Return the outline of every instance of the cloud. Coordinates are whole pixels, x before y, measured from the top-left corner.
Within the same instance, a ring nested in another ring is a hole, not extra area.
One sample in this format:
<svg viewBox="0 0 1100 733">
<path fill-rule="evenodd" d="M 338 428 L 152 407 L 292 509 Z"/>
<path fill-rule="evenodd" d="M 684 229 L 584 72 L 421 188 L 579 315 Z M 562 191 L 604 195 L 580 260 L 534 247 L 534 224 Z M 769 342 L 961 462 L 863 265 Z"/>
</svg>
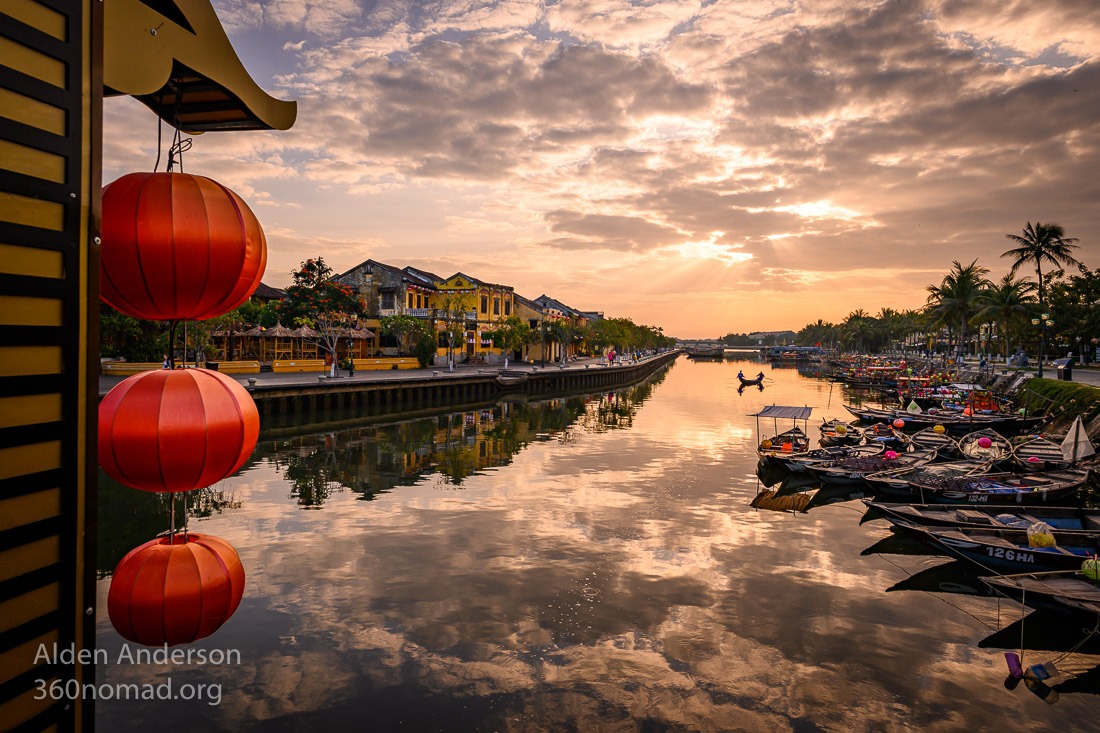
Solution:
<svg viewBox="0 0 1100 733">
<path fill-rule="evenodd" d="M 676 273 L 693 271 L 680 253 L 693 252 L 711 267 L 724 247 L 753 258 L 726 267 L 745 276 L 744 288 L 777 293 L 816 278 L 845 289 L 822 306 L 822 317 L 847 313 L 840 301 L 878 290 L 860 274 L 869 254 L 888 248 L 891 267 L 910 273 L 938 261 L 945 271 L 962 250 L 996 268 L 1004 232 L 1018 230 L 1027 218 L 1058 221 L 1075 237 L 1100 228 L 1096 176 L 1100 96 L 1100 25 L 1094 3 L 954 0 L 909 0 L 857 5 L 841 0 L 761 0 L 733 3 L 568 0 L 547 4 L 499 0 L 328 2 L 222 0 L 217 10 L 232 33 L 293 49 L 295 66 L 282 69 L 270 92 L 299 102 L 299 120 L 290 132 L 201 135 L 188 159 L 194 172 L 210 171 L 253 193 L 265 210 L 301 213 L 294 227 L 305 234 L 315 224 L 318 244 L 367 236 L 411 257 L 474 260 L 520 250 L 531 265 L 586 273 L 563 281 L 563 300 L 586 300 L 590 271 L 626 284 L 643 280 L 683 289 L 655 253 L 676 257 Z M 156 156 L 154 126 L 142 127 L 132 107 L 108 100 L 104 174 L 150 165 Z M 677 310 L 638 304 L 637 320 L 666 323 L 673 333 Z M 690 310 L 713 307 L 709 290 L 690 287 L 664 296 L 699 298 Z M 520 270 L 514 286 L 532 291 L 541 280 Z M 603 271 L 611 256 L 630 256 L 630 267 Z M 920 306 L 923 291 L 889 296 Z M 1088 263 L 1096 248 L 1086 241 L 1081 255 Z"/>
</svg>

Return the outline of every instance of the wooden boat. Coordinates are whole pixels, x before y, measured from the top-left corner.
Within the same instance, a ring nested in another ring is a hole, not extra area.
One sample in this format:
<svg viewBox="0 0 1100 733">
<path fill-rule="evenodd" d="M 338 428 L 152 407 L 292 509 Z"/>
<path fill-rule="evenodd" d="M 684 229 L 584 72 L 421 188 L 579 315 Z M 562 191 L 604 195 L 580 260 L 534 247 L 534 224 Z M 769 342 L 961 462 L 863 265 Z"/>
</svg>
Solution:
<svg viewBox="0 0 1100 733">
<path fill-rule="evenodd" d="M 705 360 L 724 361 L 724 347 L 721 346 L 701 347 L 690 348 L 687 353 L 687 357 L 692 360 Z"/>
<path fill-rule="evenodd" d="M 863 431 L 854 425 L 842 421 L 837 418 L 824 422 L 819 427 L 820 434 L 819 444 L 824 447 L 836 446 L 857 445 L 864 441 Z"/>
<path fill-rule="evenodd" d="M 1010 460 L 1012 453 L 1012 445 L 1010 441 L 999 433 L 991 429 L 980 429 L 967 434 L 958 440 L 959 451 L 966 459 L 978 461 L 997 462 Z"/>
<path fill-rule="evenodd" d="M 1041 471 L 1068 467 L 1070 464 L 1063 455 L 1060 445 L 1041 437 L 1037 437 L 1018 444 L 1012 450 L 1012 459 L 1016 466 L 1025 471 Z"/>
<path fill-rule="evenodd" d="M 867 488 L 877 496 L 891 498 L 896 501 L 911 501 L 918 500 L 911 487 L 911 481 L 916 480 L 941 479 L 968 475 L 978 473 L 988 473 L 990 465 L 969 461 L 956 461 L 943 463 L 927 463 L 884 471 L 867 475 L 863 478 Z"/>
<path fill-rule="evenodd" d="M 1065 470 L 1022 474 L 1003 473 L 975 474 L 946 478 L 924 477 L 909 480 L 910 488 L 920 499 L 920 503 L 976 504 L 980 503 L 997 504 L 1013 503 L 1030 505 L 1048 503 L 1062 503 L 1075 500 L 1078 489 L 1088 480 L 1089 471 Z"/>
<path fill-rule="evenodd" d="M 864 476 L 888 470 L 914 467 L 930 463 L 936 458 L 936 450 L 925 449 L 903 453 L 888 451 L 876 456 L 844 459 L 812 465 L 807 468 L 822 484 L 838 485 L 847 484 L 865 485 Z"/>
<path fill-rule="evenodd" d="M 1027 529 L 981 529 L 933 528 L 910 524 L 898 524 L 901 528 L 914 533 L 956 557 L 973 562 L 981 567 L 1007 573 L 1034 571 L 1078 570 L 1084 560 L 1100 552 L 1100 531 L 1068 533 L 1052 532 L 1055 544 L 1049 547 L 1031 547 Z"/>
<path fill-rule="evenodd" d="M 1019 415 L 1001 414 L 986 415 L 982 414 L 965 415 L 961 412 L 944 410 L 928 411 L 918 414 L 909 413 L 904 410 L 873 408 L 858 408 L 845 404 L 845 409 L 865 423 L 880 421 L 890 422 L 899 418 L 905 420 L 909 429 L 916 430 L 937 425 L 943 425 L 947 433 L 953 436 L 961 436 L 978 429 L 993 428 L 1003 435 L 1016 435 L 1020 433 L 1034 432 L 1046 421 L 1045 417 L 1028 417 Z"/>
<path fill-rule="evenodd" d="M 749 416 L 756 417 L 757 427 L 757 436 L 761 435 L 760 426 L 760 417 L 772 418 L 775 431 L 774 437 L 761 439 L 756 452 L 761 457 L 782 456 L 809 451 L 809 440 L 804 429 L 799 427 L 799 421 L 805 428 L 813 408 L 806 406 L 788 406 L 770 405 Z M 784 432 L 778 432 L 778 419 L 791 419 L 793 424 L 792 428 Z"/>
<path fill-rule="evenodd" d="M 776 466 L 780 466 L 790 472 L 805 472 L 809 466 L 818 463 L 835 461 L 847 458 L 862 457 L 867 457 L 883 453 L 884 447 L 880 444 L 866 444 L 851 446 L 833 446 L 804 451 L 800 453 L 776 454 L 769 456 L 768 460 Z"/>
<path fill-rule="evenodd" d="M 809 439 L 805 432 L 800 428 L 796 426 L 771 438 L 765 438 L 759 445 L 757 452 L 762 457 L 778 456 L 782 457 L 805 452 L 809 450 Z"/>
<path fill-rule="evenodd" d="M 995 576 L 983 578 L 984 582 L 1005 595 L 1033 608 L 1070 613 L 1100 614 L 1100 585 L 1095 581 L 1089 580 L 1079 571 L 1042 572 Z"/>
<path fill-rule="evenodd" d="M 946 429 L 938 429 L 934 426 L 924 428 L 909 436 L 913 445 L 919 448 L 933 448 L 937 450 L 938 458 L 943 459 L 961 456 L 957 441 L 946 433 Z"/>
<path fill-rule="evenodd" d="M 911 438 L 890 424 L 879 422 L 871 425 L 863 430 L 865 441 L 869 443 L 878 443 L 898 451 L 908 450 L 912 444 Z"/>
<path fill-rule="evenodd" d="M 895 518 L 914 524 L 935 528 L 1026 528 L 1038 522 L 1044 522 L 1059 532 L 1088 531 L 1100 531 L 1100 510 L 1038 505 L 1026 509 L 1015 505 L 958 505 L 891 503 L 864 501 L 868 508 L 889 521 Z"/>
<path fill-rule="evenodd" d="M 755 378 L 751 379 L 745 378 L 740 372 L 737 376 L 742 386 L 754 386 L 759 385 L 763 382 L 764 376 L 762 372 Z"/>
</svg>

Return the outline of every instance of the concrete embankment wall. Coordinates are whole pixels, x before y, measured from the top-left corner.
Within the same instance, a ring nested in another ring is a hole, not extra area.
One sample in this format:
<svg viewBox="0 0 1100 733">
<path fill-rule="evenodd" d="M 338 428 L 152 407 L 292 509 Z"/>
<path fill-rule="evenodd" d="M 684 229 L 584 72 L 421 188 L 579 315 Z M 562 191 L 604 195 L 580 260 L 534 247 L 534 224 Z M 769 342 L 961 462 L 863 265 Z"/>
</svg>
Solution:
<svg viewBox="0 0 1100 733">
<path fill-rule="evenodd" d="M 1016 400 L 1032 414 L 1042 414 L 1050 417 L 1050 421 L 1043 429 L 1044 434 L 1064 434 L 1080 414 L 1090 437 L 1095 442 L 1100 441 L 1100 388 L 1073 382 L 1036 378 L 1028 381 L 1015 396 Z"/>
<path fill-rule="evenodd" d="M 261 415 L 261 430 L 293 423 L 302 424 L 326 420 L 332 414 L 369 416 L 379 414 L 412 413 L 441 408 L 490 402 L 509 396 L 541 398 L 570 393 L 614 389 L 639 382 L 674 361 L 679 351 L 654 357 L 636 364 L 560 368 L 551 366 L 528 372 L 526 380 L 518 384 L 501 384 L 497 379 L 497 370 L 485 370 L 480 374 L 445 375 L 371 381 L 334 380 L 320 379 L 316 385 L 264 385 L 260 383 L 248 388 Z"/>
</svg>

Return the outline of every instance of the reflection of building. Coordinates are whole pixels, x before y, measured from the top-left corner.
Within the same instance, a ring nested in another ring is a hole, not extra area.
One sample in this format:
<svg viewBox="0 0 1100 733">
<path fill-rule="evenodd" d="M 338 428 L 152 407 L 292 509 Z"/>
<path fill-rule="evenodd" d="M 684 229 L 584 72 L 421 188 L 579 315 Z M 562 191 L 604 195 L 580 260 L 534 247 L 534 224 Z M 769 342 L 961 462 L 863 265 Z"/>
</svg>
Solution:
<svg viewBox="0 0 1100 733">
<path fill-rule="evenodd" d="M 446 483 L 458 486 L 469 476 L 486 469 L 507 465 L 518 452 L 533 441 L 556 437 L 566 441 L 577 423 L 592 432 L 628 427 L 641 402 L 650 394 L 654 381 L 621 392 L 550 400 L 531 404 L 507 403 L 428 418 L 302 436 L 270 446 L 265 455 L 262 443 L 257 457 L 273 462 L 292 486 L 291 493 L 303 508 L 320 508 L 334 491 L 352 490 L 367 499 L 400 486 L 414 484 L 435 473 Z"/>
<path fill-rule="evenodd" d="M 78 651 L 94 649 L 95 593 L 96 417 L 98 397 L 98 317 L 102 96 L 130 94 L 184 133 L 220 130 L 286 129 L 294 123 L 296 105 L 268 97 L 250 78 L 231 47 L 209 1 L 196 0 L 180 3 L 133 0 L 46 2 L 23 0 L 0 4 L 5 47 L 0 59 L 0 309 L 4 316 L 5 337 L 0 349 L 0 429 L 5 433 L 0 469 L 0 531 L 6 552 L 0 567 L 0 653 L 4 693 L 0 698 L 0 719 L 6 727 L 77 729 L 94 725 L 92 703 L 85 695 L 61 701 L 34 695 L 36 679 L 90 681 L 90 669 L 82 664 L 62 663 L 47 667 L 26 650 L 41 640 Z"/>
</svg>

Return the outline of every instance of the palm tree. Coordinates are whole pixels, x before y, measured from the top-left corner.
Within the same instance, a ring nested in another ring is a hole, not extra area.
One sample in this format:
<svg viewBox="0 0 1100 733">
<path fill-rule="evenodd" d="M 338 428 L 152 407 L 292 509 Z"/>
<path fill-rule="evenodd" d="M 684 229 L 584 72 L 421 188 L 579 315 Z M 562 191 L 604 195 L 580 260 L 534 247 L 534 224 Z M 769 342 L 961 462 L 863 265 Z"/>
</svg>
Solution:
<svg viewBox="0 0 1100 733">
<path fill-rule="evenodd" d="M 848 314 L 843 325 L 844 336 L 849 340 L 854 342 L 857 352 L 863 353 L 864 340 L 873 337 L 876 331 L 876 325 L 874 319 L 862 309 L 858 309 Z"/>
<path fill-rule="evenodd" d="M 1033 300 L 1032 294 L 1036 287 L 1034 283 L 1021 279 L 1017 279 L 1009 272 L 998 283 L 989 285 L 982 298 L 984 305 L 974 316 L 980 322 L 998 323 L 1000 327 L 1001 345 L 1001 357 L 1007 357 L 1008 349 L 1011 342 L 1009 329 L 1012 319 L 1027 312 Z"/>
<path fill-rule="evenodd" d="M 1079 238 L 1067 238 L 1061 225 L 1051 223 L 1046 225 L 1036 222 L 1033 227 L 1029 221 L 1023 231 L 1023 235 L 1006 234 L 1005 237 L 1016 243 L 1018 247 L 1002 253 L 1001 257 L 1013 257 L 1014 261 L 1009 274 L 1014 275 L 1020 267 L 1029 262 L 1034 262 L 1037 274 L 1039 306 L 1041 310 L 1044 303 L 1044 295 L 1042 265 L 1044 261 L 1054 266 L 1081 266 L 1080 262 L 1072 256 L 1071 250 L 1079 248 L 1075 243 Z"/>
<path fill-rule="evenodd" d="M 982 294 L 989 284 L 985 277 L 989 273 L 988 269 L 977 264 L 976 259 L 964 267 L 957 260 L 953 262 L 951 271 L 944 278 L 939 286 L 931 285 L 927 288 L 930 294 L 928 300 L 928 310 L 935 316 L 934 325 L 947 325 L 949 329 L 958 324 L 959 347 L 963 348 L 967 338 L 967 327 L 978 308 Z"/>
<path fill-rule="evenodd" d="M 1003 253 L 1001 257 L 1014 257 L 1014 262 L 1009 274 L 1014 274 L 1024 263 L 1035 262 L 1038 285 L 1038 302 L 1040 313 L 1044 311 L 1044 296 L 1042 264 L 1045 261 L 1056 267 L 1073 265 L 1081 266 L 1080 262 L 1072 256 L 1071 251 L 1077 248 L 1077 238 L 1067 238 L 1061 225 L 1050 223 L 1043 225 L 1037 221 L 1033 227 L 1029 220 L 1023 231 L 1023 235 L 1006 234 L 1005 236 L 1017 244 L 1016 248 Z M 1046 330 L 1045 323 L 1041 329 L 1040 347 L 1037 376 L 1042 377 Z"/>
</svg>

